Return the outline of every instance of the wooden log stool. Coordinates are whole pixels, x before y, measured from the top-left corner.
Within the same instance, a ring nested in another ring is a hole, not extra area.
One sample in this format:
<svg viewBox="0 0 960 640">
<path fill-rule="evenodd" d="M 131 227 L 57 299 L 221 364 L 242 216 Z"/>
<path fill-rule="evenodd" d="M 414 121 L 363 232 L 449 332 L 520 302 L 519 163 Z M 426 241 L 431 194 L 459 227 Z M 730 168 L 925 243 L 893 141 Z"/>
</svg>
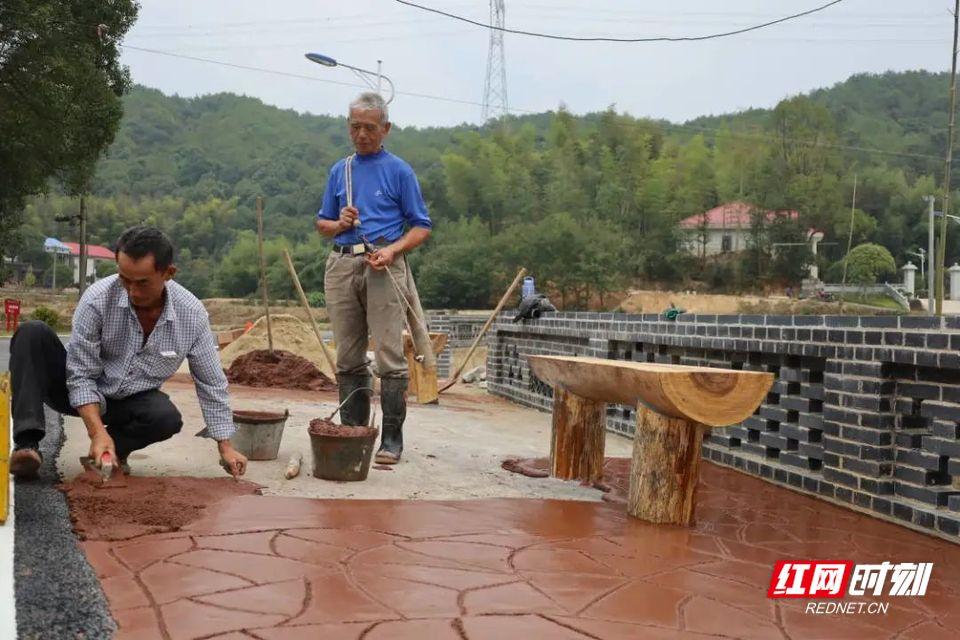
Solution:
<svg viewBox="0 0 960 640">
<path fill-rule="evenodd" d="M 689 525 L 693 522 L 695 493 L 699 472 L 701 443 L 706 429 L 738 424 L 754 413 L 772 386 L 774 376 L 769 373 L 579 357 L 529 356 L 530 367 L 535 376 L 554 388 L 553 422 L 551 448 L 551 476 L 593 483 L 602 477 L 604 456 L 606 403 L 616 403 L 637 406 L 637 415 L 627 509 L 630 515 L 649 522 Z"/>
<path fill-rule="evenodd" d="M 409 333 L 403 331 L 404 353 L 407 360 L 409 371 L 409 381 L 408 394 L 416 396 L 419 404 L 439 404 L 438 379 L 436 367 L 427 367 L 416 361 L 413 341 Z M 430 337 L 434 355 L 439 355 L 447 345 L 448 333 L 436 333 L 430 332 Z"/>
</svg>

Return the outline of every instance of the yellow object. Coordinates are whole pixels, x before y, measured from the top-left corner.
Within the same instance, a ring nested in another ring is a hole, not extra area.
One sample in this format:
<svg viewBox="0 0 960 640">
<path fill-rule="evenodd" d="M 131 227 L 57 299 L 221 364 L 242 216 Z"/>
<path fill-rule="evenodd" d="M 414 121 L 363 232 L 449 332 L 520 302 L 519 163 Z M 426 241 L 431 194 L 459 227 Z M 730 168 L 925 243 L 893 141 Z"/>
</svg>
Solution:
<svg viewBox="0 0 960 640">
<path fill-rule="evenodd" d="M 7 520 L 9 505 L 9 472 L 10 450 L 10 382 L 9 373 L 0 375 L 0 524 L 4 524 Z"/>
</svg>

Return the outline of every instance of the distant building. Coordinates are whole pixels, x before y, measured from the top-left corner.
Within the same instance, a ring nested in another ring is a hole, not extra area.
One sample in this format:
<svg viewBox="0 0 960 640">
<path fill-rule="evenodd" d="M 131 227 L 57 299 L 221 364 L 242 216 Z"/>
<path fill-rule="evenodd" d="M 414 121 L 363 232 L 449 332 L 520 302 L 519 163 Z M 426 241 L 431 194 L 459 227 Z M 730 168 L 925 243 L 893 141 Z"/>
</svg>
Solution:
<svg viewBox="0 0 960 640">
<path fill-rule="evenodd" d="M 748 248 L 748 240 L 756 209 L 754 205 L 740 201 L 734 201 L 684 219 L 679 223 L 685 234 L 685 245 L 688 251 L 704 257 L 714 255 L 744 251 Z M 812 254 L 816 256 L 818 252 L 818 246 L 824 237 L 823 232 L 812 228 L 807 231 L 805 241 L 809 243 Z M 783 217 L 795 220 L 800 216 L 797 210 L 770 211 L 765 212 L 764 217 L 767 223 Z M 815 261 L 809 268 L 809 279 L 818 280 L 818 271 Z"/>
<path fill-rule="evenodd" d="M 679 225 L 685 232 L 687 250 L 705 256 L 743 251 L 747 249 L 753 214 L 756 208 L 751 204 L 740 201 L 734 201 L 713 208 L 703 213 L 694 215 L 682 220 Z M 766 211 L 765 216 L 768 223 L 783 215 L 795 220 L 799 214 L 794 209 L 784 211 Z"/>
<path fill-rule="evenodd" d="M 87 267 L 86 271 L 88 284 L 97 280 L 96 271 L 96 264 L 106 262 L 112 263 L 115 262 L 115 255 L 113 251 L 108 248 L 98 245 L 87 245 Z M 73 273 L 73 284 L 78 285 L 80 281 L 80 247 L 78 243 L 66 242 L 61 243 L 68 248 L 70 252 L 67 258 L 68 264 L 72 269 Z"/>
</svg>

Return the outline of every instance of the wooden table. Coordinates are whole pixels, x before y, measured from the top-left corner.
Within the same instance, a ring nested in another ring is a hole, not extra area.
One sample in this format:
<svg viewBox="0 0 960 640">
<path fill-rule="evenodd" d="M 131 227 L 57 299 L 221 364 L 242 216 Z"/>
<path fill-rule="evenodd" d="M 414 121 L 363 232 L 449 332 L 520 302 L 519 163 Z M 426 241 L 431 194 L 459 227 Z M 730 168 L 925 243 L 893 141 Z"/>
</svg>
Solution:
<svg viewBox="0 0 960 640">
<path fill-rule="evenodd" d="M 529 356 L 530 368 L 537 377 L 554 388 L 553 423 L 551 449 L 551 476 L 595 483 L 603 474 L 606 404 L 610 402 L 638 407 L 627 510 L 630 515 L 651 522 L 689 525 L 693 520 L 695 492 L 698 478 L 703 434 L 709 428 L 738 424 L 754 413 L 772 387 L 773 375 L 769 373 L 677 365 L 559 356 Z"/>
</svg>

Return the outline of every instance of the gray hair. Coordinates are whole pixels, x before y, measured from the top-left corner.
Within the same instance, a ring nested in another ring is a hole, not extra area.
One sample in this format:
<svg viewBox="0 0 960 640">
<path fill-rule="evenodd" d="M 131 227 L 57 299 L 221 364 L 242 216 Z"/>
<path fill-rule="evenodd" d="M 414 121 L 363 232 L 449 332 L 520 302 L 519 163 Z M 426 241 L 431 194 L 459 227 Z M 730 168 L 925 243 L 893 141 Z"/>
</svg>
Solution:
<svg viewBox="0 0 960 640">
<path fill-rule="evenodd" d="M 387 104 L 383 97 L 377 93 L 373 92 L 364 92 L 351 102 L 349 106 L 350 111 L 355 109 L 362 110 L 379 110 L 381 124 L 385 124 L 389 121 L 389 117 Z"/>
</svg>

